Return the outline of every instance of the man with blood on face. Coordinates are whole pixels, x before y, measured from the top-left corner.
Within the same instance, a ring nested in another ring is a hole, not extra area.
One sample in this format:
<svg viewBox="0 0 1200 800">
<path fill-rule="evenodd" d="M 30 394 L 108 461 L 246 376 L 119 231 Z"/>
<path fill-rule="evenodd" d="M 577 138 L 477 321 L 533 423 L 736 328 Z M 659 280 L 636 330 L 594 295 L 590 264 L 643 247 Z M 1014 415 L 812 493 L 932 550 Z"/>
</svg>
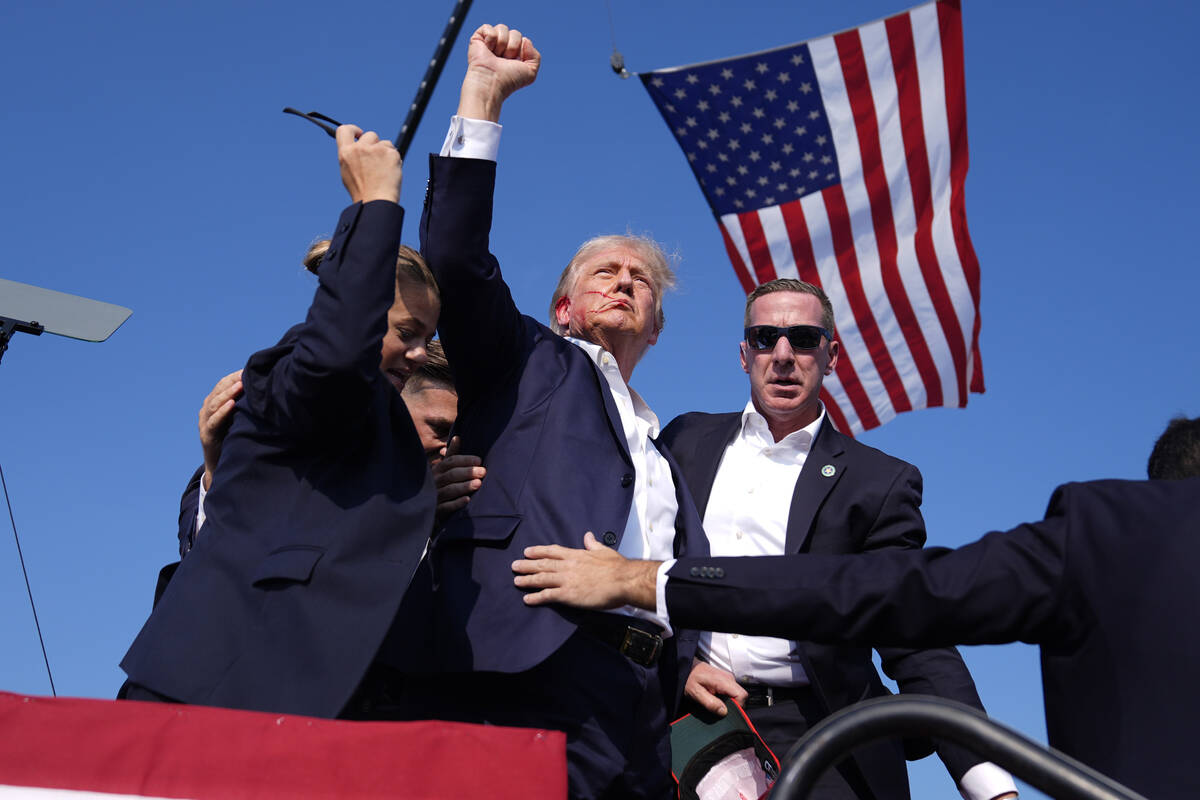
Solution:
<svg viewBox="0 0 1200 800">
<path fill-rule="evenodd" d="M 528 609 L 512 587 L 508 566 L 526 545 L 552 538 L 574 543 L 583 530 L 597 529 L 607 545 L 635 558 L 704 549 L 699 519 L 668 455 L 658 448 L 659 420 L 630 384 L 635 367 L 663 327 L 662 296 L 674 279 L 659 246 L 637 236 L 605 236 L 586 241 L 564 269 L 550 304 L 550 329 L 517 310 L 496 258 L 488 251 L 501 107 L 512 93 L 535 81 L 541 56 L 525 36 L 503 25 L 483 25 L 471 37 L 458 110 L 440 155 L 432 160 L 422 230 L 422 250 L 444 294 L 439 334 L 453 365 L 461 413 L 455 428 L 463 451 L 478 457 L 488 473 L 475 495 L 440 528 L 405 602 L 426 609 L 431 622 L 427 647 L 409 649 L 399 718 L 434 718 L 566 730 L 569 797 L 672 797 L 667 724 L 690 664 L 696 632 L 667 630 L 651 614 L 564 614 L 552 609 Z"/>
</svg>

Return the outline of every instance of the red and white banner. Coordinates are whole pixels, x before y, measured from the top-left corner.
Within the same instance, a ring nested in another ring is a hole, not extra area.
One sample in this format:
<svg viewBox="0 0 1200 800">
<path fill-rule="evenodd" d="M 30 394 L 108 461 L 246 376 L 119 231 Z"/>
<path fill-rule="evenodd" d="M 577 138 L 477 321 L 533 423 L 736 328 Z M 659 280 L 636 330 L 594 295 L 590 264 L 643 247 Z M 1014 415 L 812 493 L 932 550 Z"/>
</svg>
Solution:
<svg viewBox="0 0 1200 800">
<path fill-rule="evenodd" d="M 330 797 L 483 798 L 502 800 L 562 800 L 567 795 L 565 736 L 562 732 L 428 721 L 403 723 L 351 722 L 183 705 L 24 696 L 0 692 L 0 799 L 129 796 L 143 798 L 326 798 Z"/>
</svg>

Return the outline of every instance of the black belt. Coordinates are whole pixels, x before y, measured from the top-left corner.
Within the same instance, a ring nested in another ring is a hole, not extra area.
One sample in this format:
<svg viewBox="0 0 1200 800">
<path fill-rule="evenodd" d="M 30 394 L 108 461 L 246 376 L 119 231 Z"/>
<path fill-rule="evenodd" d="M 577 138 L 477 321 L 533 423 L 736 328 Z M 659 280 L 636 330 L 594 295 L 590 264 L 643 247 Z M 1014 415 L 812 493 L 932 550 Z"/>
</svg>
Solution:
<svg viewBox="0 0 1200 800">
<path fill-rule="evenodd" d="M 783 687 L 774 687 L 761 684 L 743 684 L 743 688 L 749 693 L 743 705 L 744 708 L 769 707 L 781 702 L 805 699 L 813 697 L 811 686 Z"/>
<path fill-rule="evenodd" d="M 660 657 L 663 647 L 663 640 L 660 627 L 651 622 L 638 618 L 621 615 L 598 613 L 575 618 L 578 625 L 590 635 L 611 646 L 635 663 L 645 667 L 653 666 Z"/>
</svg>

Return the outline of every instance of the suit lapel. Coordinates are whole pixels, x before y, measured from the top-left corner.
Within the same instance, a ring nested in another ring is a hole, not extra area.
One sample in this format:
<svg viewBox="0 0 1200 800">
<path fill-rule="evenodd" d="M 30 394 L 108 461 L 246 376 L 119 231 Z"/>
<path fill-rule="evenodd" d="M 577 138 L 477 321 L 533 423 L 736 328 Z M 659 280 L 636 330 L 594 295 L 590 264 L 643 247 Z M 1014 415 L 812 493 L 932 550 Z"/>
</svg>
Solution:
<svg viewBox="0 0 1200 800">
<path fill-rule="evenodd" d="M 789 554 L 801 552 L 808 544 L 812 531 L 813 521 L 829 493 L 845 474 L 846 468 L 842 435 L 834 429 L 828 418 L 821 425 L 818 435 L 811 448 L 794 490 L 789 513 L 784 553 Z"/>
<path fill-rule="evenodd" d="M 631 456 L 618 409 L 607 381 L 600 369 L 591 358 L 586 351 L 572 345 L 588 363 L 592 369 L 597 383 L 597 387 L 602 397 L 610 430 L 624 461 L 633 469 L 633 464 Z"/>
<path fill-rule="evenodd" d="M 685 461 L 690 467 L 683 467 L 684 478 L 692 495 L 701 518 L 703 518 L 719 466 L 725 450 L 737 435 L 741 425 L 741 413 L 732 413 L 718 417 L 710 430 L 703 431 L 697 436 L 691 457 Z"/>
</svg>

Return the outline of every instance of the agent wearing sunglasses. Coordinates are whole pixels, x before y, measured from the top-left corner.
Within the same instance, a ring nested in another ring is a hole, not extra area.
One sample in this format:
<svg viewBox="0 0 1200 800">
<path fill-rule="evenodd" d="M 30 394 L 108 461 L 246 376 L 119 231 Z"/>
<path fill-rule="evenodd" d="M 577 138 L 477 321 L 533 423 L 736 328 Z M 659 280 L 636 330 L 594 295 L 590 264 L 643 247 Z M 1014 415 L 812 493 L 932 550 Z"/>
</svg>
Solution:
<svg viewBox="0 0 1200 800">
<path fill-rule="evenodd" d="M 747 299 L 739 360 L 750 381 L 750 399 L 743 411 L 724 414 L 688 413 L 674 420 L 662 434 L 701 510 L 712 555 L 778 555 L 798 553 L 854 553 L 886 548 L 921 548 L 926 538 L 921 510 L 921 477 L 916 468 L 839 433 L 827 418 L 819 398 L 823 380 L 837 368 L 839 355 L 831 303 L 820 288 L 798 280 L 780 279 L 759 286 Z M 698 660 L 686 685 L 687 698 L 720 714 L 725 709 L 719 695 L 742 701 L 763 739 L 781 756 L 814 722 L 857 700 L 887 693 L 873 667 L 869 649 L 709 632 L 701 637 Z M 929 741 L 902 743 L 892 740 L 860 748 L 836 770 L 828 770 L 814 798 L 908 798 L 906 759 L 927 756 L 934 746 Z M 906 691 L 933 693 L 982 708 L 972 680 L 954 648 L 919 650 L 878 647 L 884 670 Z M 987 800 L 1016 790 L 1009 775 L 963 751 L 941 746 L 939 754 L 969 800 Z"/>
</svg>

